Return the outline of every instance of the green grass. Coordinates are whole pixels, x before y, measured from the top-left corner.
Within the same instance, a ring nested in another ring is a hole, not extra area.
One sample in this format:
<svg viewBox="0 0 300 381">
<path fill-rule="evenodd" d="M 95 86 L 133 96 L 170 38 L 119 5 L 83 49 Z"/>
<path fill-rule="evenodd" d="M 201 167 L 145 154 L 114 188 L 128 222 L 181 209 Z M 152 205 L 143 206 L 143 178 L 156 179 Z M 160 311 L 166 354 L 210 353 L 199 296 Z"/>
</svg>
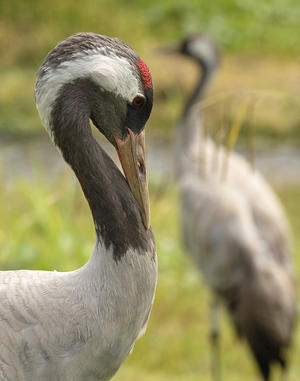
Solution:
<svg viewBox="0 0 300 381">
<path fill-rule="evenodd" d="M 153 179 L 150 183 L 152 224 L 155 234 L 159 259 L 159 279 L 155 302 L 146 335 L 137 342 L 133 354 L 129 356 L 113 380 L 126 381 L 138 380 L 147 381 L 187 381 L 210 380 L 210 350 L 208 338 L 209 323 L 209 313 L 208 304 L 211 297 L 200 280 L 199 274 L 185 254 L 180 242 L 177 211 L 178 197 L 175 187 Z M 68 171 L 60 179 L 51 183 L 38 177 L 33 182 L 17 181 L 13 186 L 2 183 L 0 187 L 0 265 L 2 269 L 22 268 L 41 269 L 72 270 L 85 263 L 92 250 L 94 239 L 91 216 L 78 185 Z M 242 379 L 246 381 L 257 380 L 256 368 L 246 346 L 238 342 L 234 335 L 225 313 L 222 313 L 222 363 L 224 380 L 237 381 Z M 294 230 L 297 255 L 296 266 L 298 277 L 300 274 L 300 225 L 299 221 L 300 209 L 300 201 L 299 188 L 280 189 L 280 196 L 286 208 Z M 289 381 L 298 381 L 300 376 L 299 352 L 300 348 L 300 332 L 298 328 L 292 357 Z"/>
<path fill-rule="evenodd" d="M 260 1 L 240 0 L 217 0 L 213 2 L 176 0 L 176 2 L 169 0 L 162 2 L 158 0 L 147 1 L 143 0 L 86 0 L 83 5 L 81 1 L 65 0 L 53 0 L 50 7 L 46 0 L 29 0 L 25 1 L 13 0 L 0 0 L 0 38 L 1 66 L 16 65 L 31 66 L 38 63 L 48 50 L 58 41 L 71 34 L 81 31 L 93 31 L 104 34 L 118 36 L 137 48 L 145 49 L 151 42 L 176 40 L 195 30 L 201 30 L 216 39 L 227 51 L 236 52 L 259 52 L 278 56 L 299 54 L 298 36 L 300 32 L 299 20 L 300 16 L 300 3 L 296 0 L 287 0 L 283 3 L 279 0 L 274 1 L 264 0 Z"/>
<path fill-rule="evenodd" d="M 92 220 L 81 198 L 81 192 L 77 186 L 72 186 L 69 175 L 65 175 L 57 185 L 53 185 L 52 191 L 46 181 L 40 181 L 36 184 L 32 184 L 25 181 L 18 181 L 13 188 L 4 186 L 0 188 L 0 203 L 1 207 L 0 236 L 1 268 L 7 270 L 17 268 L 45 269 L 50 268 L 60 271 L 74 269 L 86 261 L 93 248 L 93 241 Z M 75 234 L 76 240 L 72 239 Z M 10 224 L 13 229 L 8 228 Z"/>
</svg>

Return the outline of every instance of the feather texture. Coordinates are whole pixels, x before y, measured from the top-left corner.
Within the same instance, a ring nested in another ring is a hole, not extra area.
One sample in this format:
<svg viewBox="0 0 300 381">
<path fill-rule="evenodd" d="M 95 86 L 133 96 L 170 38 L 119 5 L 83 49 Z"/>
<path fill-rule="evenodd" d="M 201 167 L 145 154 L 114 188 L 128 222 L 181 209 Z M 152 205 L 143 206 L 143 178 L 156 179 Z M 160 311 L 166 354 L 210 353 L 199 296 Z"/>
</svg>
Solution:
<svg viewBox="0 0 300 381">
<path fill-rule="evenodd" d="M 108 254 L 103 246 L 98 244 L 89 262 L 81 269 L 71 272 L 25 271 L 27 270 L 0 272 L 0 368 L 1 380 L 52 380 L 109 380 L 119 367 L 130 351 L 136 339 L 144 328 L 148 319 L 153 301 L 156 281 L 157 264 L 152 252 L 142 255 L 135 251 L 128 251 L 122 260 L 117 263 L 113 258 L 113 253 Z M 105 256 L 101 255 L 100 251 L 105 252 Z"/>
</svg>

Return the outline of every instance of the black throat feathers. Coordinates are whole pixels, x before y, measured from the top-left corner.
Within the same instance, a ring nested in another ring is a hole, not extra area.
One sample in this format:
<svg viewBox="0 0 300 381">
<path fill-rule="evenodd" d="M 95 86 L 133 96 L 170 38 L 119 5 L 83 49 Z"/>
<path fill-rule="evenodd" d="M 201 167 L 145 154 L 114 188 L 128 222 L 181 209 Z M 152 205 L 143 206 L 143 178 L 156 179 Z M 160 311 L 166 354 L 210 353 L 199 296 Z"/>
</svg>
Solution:
<svg viewBox="0 0 300 381">
<path fill-rule="evenodd" d="M 85 196 L 89 204 L 93 217 L 97 236 L 99 241 L 104 243 L 106 248 L 112 248 L 114 260 L 118 261 L 125 255 L 128 249 L 134 249 L 142 254 L 154 249 L 152 229 L 146 230 L 143 224 L 139 207 L 124 177 L 110 157 L 104 151 L 93 136 L 89 122 L 90 112 L 86 97 L 82 93 L 81 89 L 73 84 L 66 84 L 61 90 L 53 108 L 51 118 L 54 141 L 61 151 L 65 160 L 72 168 L 80 183 Z"/>
</svg>

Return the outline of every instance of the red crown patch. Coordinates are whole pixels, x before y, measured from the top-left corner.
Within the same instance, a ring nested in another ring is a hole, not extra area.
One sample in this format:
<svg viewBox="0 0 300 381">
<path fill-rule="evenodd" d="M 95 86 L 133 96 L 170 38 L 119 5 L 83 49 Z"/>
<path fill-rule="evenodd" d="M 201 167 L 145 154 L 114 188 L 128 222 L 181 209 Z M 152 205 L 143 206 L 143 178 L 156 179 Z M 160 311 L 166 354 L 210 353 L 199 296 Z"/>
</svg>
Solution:
<svg viewBox="0 0 300 381">
<path fill-rule="evenodd" d="M 139 59 L 137 66 L 140 71 L 141 75 L 141 77 L 144 88 L 152 88 L 152 80 L 151 75 L 149 69 L 145 63 L 142 59 Z"/>
</svg>

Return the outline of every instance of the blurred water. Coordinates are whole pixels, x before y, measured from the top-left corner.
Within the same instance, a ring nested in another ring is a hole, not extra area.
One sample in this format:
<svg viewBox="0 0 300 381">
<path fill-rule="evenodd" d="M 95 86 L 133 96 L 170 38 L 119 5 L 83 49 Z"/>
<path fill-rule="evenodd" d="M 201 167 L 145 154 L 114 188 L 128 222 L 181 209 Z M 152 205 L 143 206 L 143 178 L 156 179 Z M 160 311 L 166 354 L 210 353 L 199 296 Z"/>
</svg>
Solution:
<svg viewBox="0 0 300 381">
<path fill-rule="evenodd" d="M 40 173 L 50 181 L 56 179 L 58 175 L 65 171 L 67 166 L 63 160 L 60 154 L 47 138 L 19 142 L 5 140 L 0 142 L 0 175 L 7 184 L 18 178 L 30 179 Z M 255 165 L 266 177 L 272 184 L 279 185 L 300 184 L 300 149 L 289 146 L 276 146 L 278 147 L 260 149 L 256 152 L 255 159 Z M 147 161 L 148 173 L 160 176 L 164 181 L 173 179 L 174 167 L 173 146 L 171 140 L 170 142 L 155 138 L 150 138 L 147 142 Z M 101 143 L 109 154 L 113 156 L 118 164 L 117 156 L 112 146 L 105 141 L 101 141 Z"/>
</svg>

